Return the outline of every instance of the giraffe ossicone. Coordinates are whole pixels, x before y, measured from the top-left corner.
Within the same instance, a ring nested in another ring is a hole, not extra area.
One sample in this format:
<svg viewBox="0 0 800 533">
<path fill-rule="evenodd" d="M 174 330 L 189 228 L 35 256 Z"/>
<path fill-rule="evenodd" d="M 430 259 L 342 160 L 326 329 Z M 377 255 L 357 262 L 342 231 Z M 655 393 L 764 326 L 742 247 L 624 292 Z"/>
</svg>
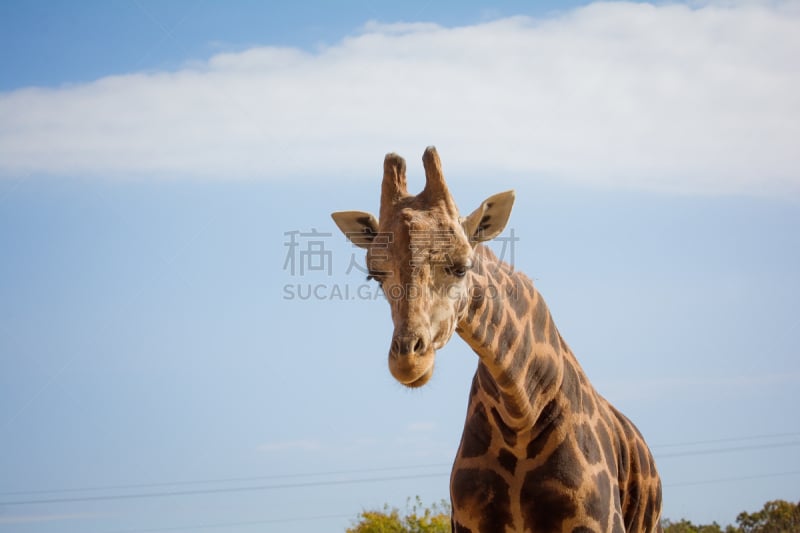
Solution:
<svg viewBox="0 0 800 533">
<path fill-rule="evenodd" d="M 478 354 L 478 367 L 473 379 L 464 430 L 452 471 L 450 485 L 454 532 L 530 531 L 535 532 L 647 532 L 660 531 L 661 485 L 651 453 L 635 425 L 596 392 L 554 324 L 547 306 L 529 278 L 504 263 L 480 243 L 498 236 L 506 226 L 515 199 L 513 190 L 491 196 L 466 217 L 461 217 L 444 179 L 441 162 L 435 147 L 428 147 L 423 156 L 427 184 L 417 196 L 408 193 L 405 161 L 395 153 L 385 155 L 379 217 L 358 210 L 332 213 L 336 224 L 354 244 L 366 249 L 369 277 L 379 282 L 389 304 L 394 328 L 388 351 L 389 372 L 403 385 L 417 388 L 428 382 L 433 374 L 435 353 L 457 333 Z"/>
</svg>

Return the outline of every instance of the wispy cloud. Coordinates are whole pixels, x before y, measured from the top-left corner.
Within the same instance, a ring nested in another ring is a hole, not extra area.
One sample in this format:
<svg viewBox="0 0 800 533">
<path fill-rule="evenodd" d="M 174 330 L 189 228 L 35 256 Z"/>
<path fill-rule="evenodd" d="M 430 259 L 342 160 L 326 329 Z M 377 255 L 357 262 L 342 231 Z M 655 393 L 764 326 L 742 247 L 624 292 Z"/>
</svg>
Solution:
<svg viewBox="0 0 800 533">
<path fill-rule="evenodd" d="M 612 392 L 615 398 L 652 398 L 658 396 L 673 396 L 677 393 L 692 392 L 700 391 L 706 395 L 713 391 L 720 393 L 731 391 L 741 392 L 749 390 L 756 391 L 791 385 L 800 385 L 800 373 L 796 372 L 774 373 L 731 376 L 717 375 L 693 375 L 646 379 L 640 379 L 635 381 L 627 380 L 610 380 L 600 381 L 596 384 L 598 390 Z"/>
<path fill-rule="evenodd" d="M 430 432 L 436 429 L 436 425 L 434 422 L 426 421 L 417 421 L 419 422 L 414 422 L 407 425 L 407 430 L 410 432 Z"/>
<path fill-rule="evenodd" d="M 296 451 L 316 451 L 321 449 L 321 444 L 319 441 L 308 439 L 303 439 L 301 440 L 280 441 L 263 444 L 258 447 L 258 451 L 269 453 L 275 452 Z"/>
<path fill-rule="evenodd" d="M 382 154 L 393 149 L 415 158 L 426 144 L 437 144 L 450 175 L 564 179 L 604 186 L 626 186 L 693 193 L 800 193 L 800 69 L 800 12 L 794 3 L 772 2 L 687 6 L 600 2 L 546 19 L 515 17 L 450 29 L 431 24 L 368 24 L 357 34 L 312 53 L 292 48 L 262 47 L 218 55 L 175 72 L 135 73 L 57 89 L 27 88 L 0 95 L 0 174 L 88 175 L 102 177 L 201 177 L 221 179 L 368 176 L 378 174 Z"/>
</svg>

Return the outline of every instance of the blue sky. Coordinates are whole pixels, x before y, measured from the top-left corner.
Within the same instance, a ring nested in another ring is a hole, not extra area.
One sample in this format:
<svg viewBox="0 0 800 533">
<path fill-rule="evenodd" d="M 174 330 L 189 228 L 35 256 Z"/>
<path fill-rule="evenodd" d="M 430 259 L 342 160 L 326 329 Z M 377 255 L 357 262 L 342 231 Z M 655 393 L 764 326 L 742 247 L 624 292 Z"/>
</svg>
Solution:
<svg viewBox="0 0 800 533">
<path fill-rule="evenodd" d="M 800 85 L 795 61 L 800 48 L 796 3 L 666 4 L 513 3 L 298 4 L 280 8 L 260 3 L 118 2 L 4 2 L 0 8 L 0 473 L 0 531 L 108 533 L 169 530 L 342 531 L 363 507 L 402 506 L 416 494 L 429 503 L 447 497 L 448 469 L 459 440 L 475 356 L 458 337 L 439 352 L 434 380 L 422 390 L 406 391 L 391 378 L 385 363 L 392 323 L 386 306 L 351 263 L 362 257 L 337 234 L 328 213 L 349 208 L 376 211 L 383 154 L 396 150 L 407 158 L 411 188 L 422 186 L 421 154 L 426 145 L 437 144 L 453 194 L 465 213 L 494 192 L 514 188 L 518 197 L 505 238 L 515 231 L 514 264 L 531 276 L 549 303 L 557 324 L 598 390 L 634 420 L 654 449 L 665 487 L 665 517 L 726 523 L 774 498 L 797 500 L 800 368 L 796 350 L 800 260 L 799 159 Z M 331 272 L 286 263 L 292 231 L 302 252 L 322 241 Z"/>
</svg>

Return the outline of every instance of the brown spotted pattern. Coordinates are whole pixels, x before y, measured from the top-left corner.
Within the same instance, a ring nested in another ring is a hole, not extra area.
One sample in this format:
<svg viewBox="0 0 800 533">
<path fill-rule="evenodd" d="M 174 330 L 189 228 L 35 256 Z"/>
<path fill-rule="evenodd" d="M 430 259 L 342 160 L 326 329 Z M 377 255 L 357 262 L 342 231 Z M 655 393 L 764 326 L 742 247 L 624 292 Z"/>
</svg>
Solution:
<svg viewBox="0 0 800 533">
<path fill-rule="evenodd" d="M 470 296 L 463 306 L 456 330 L 481 358 L 474 378 L 463 435 L 451 477 L 454 531 L 488 532 L 517 531 L 548 532 L 647 532 L 660 531 L 661 485 L 651 453 L 634 425 L 595 391 L 556 328 L 547 307 L 529 279 L 499 261 L 486 247 L 477 247 L 474 266 L 469 275 Z"/>
<path fill-rule="evenodd" d="M 366 249 L 370 277 L 379 283 L 389 303 L 394 327 L 388 355 L 388 368 L 397 381 L 408 387 L 421 387 L 432 378 L 436 352 L 457 332 L 480 357 L 473 381 L 463 435 L 451 476 L 452 521 L 455 532 L 634 533 L 659 531 L 661 488 L 653 458 L 635 426 L 594 390 L 554 323 L 545 303 L 528 278 L 497 259 L 488 249 L 478 244 L 499 235 L 508 220 L 514 196 L 513 190 L 493 195 L 466 217 L 461 217 L 445 182 L 441 162 L 435 148 L 429 147 L 422 156 L 427 185 L 419 195 L 408 194 L 405 161 L 395 153 L 385 155 L 379 219 L 362 211 L 336 212 L 332 218 L 354 244 Z"/>
</svg>

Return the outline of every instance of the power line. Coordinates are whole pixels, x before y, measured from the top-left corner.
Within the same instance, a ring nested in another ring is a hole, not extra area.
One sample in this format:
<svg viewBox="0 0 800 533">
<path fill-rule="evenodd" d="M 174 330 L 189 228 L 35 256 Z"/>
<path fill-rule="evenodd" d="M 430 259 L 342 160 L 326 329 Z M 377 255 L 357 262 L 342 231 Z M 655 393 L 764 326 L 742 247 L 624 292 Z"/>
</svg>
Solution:
<svg viewBox="0 0 800 533">
<path fill-rule="evenodd" d="M 299 488 L 382 482 L 449 476 L 449 472 L 440 473 L 419 474 L 403 476 L 394 476 L 378 478 L 362 478 L 342 480 L 319 481 L 303 483 L 293 483 L 268 485 L 220 488 L 172 491 L 132 493 L 116 495 L 103 495 L 41 499 L 20 500 L 0 502 L 0 507 L 45 504 L 55 504 L 85 502 L 112 501 L 183 496 L 190 496 L 227 493 L 234 493 Z"/>
<path fill-rule="evenodd" d="M 255 526 L 260 525 L 329 519 L 348 518 L 353 515 L 333 515 L 310 517 L 304 517 L 264 520 L 244 522 L 236 522 L 167 527 L 161 528 L 113 531 L 108 533 L 164 533 L 174 531 L 180 531 Z M 800 475 L 800 470 L 794 471 L 747 476 L 733 477 L 665 484 L 664 487 L 668 488 L 744 481 L 796 475 Z"/>
<path fill-rule="evenodd" d="M 793 471 L 746 476 L 713 479 L 665 484 L 664 487 L 670 488 L 675 487 L 683 487 L 732 482 L 745 481 L 751 480 L 800 475 L 800 470 Z"/>
<path fill-rule="evenodd" d="M 791 433 L 766 434 L 738 437 L 734 437 L 690 442 L 653 445 L 649 447 L 652 449 L 666 448 L 673 447 L 687 447 L 699 445 L 724 443 L 729 442 L 734 442 L 752 440 L 760 440 L 782 438 L 792 438 L 800 436 L 800 432 L 795 432 Z"/>
<path fill-rule="evenodd" d="M 113 485 L 104 485 L 89 487 L 18 491 L 0 492 L 0 496 L 11 496 L 57 494 L 139 489 L 196 485 L 234 483 L 286 479 L 306 478 L 311 477 L 324 477 L 405 470 L 416 470 L 420 469 L 449 467 L 452 463 L 437 463 L 435 464 L 355 469 L 309 473 L 278 474 L 257 476 L 221 478 L 148 483 Z"/>
<path fill-rule="evenodd" d="M 654 454 L 656 459 L 660 459 L 691 456 L 696 455 L 707 455 L 719 453 L 723 453 L 743 451 L 767 449 L 800 446 L 800 441 L 794 441 L 796 442 L 774 443 L 745 446 L 697 450 L 696 450 L 666 454 Z"/>
<path fill-rule="evenodd" d="M 435 463 L 420 465 L 340 470 L 312 473 L 302 473 L 241 477 L 236 477 L 149 483 L 96 486 L 90 487 L 1 492 L 1 497 L 69 494 L 88 492 L 100 492 L 186 486 L 252 482 L 272 480 L 323 477 L 436 468 L 449 468 L 452 463 Z M 238 492 L 250 490 L 269 490 L 273 488 L 294 488 L 344 484 L 351 483 L 347 480 L 330 480 L 302 483 L 275 485 L 261 485 L 251 488 L 245 487 L 215 488 L 175 491 L 136 493 L 132 495 L 105 495 L 21 500 L 19 505 L 26 505 L 36 503 L 61 503 L 83 501 L 100 501 L 107 500 L 189 495 L 225 492 Z M 657 460 L 700 455 L 800 446 L 800 441 L 777 443 L 766 443 L 742 446 L 695 450 L 662 454 L 654 454 Z M 705 444 L 722 443 L 794 437 L 800 436 L 799 432 L 778 434 L 758 435 L 670 444 L 654 446 L 652 448 L 688 447 Z M 413 479 L 414 475 L 380 478 L 371 478 L 353 481 L 358 484 L 363 482 L 402 479 Z M 0 502 L 0 506 L 16 504 L 15 502 Z M 416 474 L 425 477 L 434 477 L 430 474 Z"/>
<path fill-rule="evenodd" d="M 108 501 L 201 495 L 288 489 L 343 485 L 430 478 L 448 476 L 450 472 L 437 472 L 398 476 L 377 477 L 291 483 L 237 487 L 215 488 L 169 491 L 157 491 L 133 493 L 114 495 L 99 495 L 75 497 L 48 498 L 6 501 L 0 502 L 0 506 L 19 506 L 26 505 Z M 659 456 L 658 459 L 741 451 L 797 446 L 800 442 L 767 444 L 682 452 Z M 395 470 L 401 467 L 397 467 L 390 470 Z"/>
</svg>

